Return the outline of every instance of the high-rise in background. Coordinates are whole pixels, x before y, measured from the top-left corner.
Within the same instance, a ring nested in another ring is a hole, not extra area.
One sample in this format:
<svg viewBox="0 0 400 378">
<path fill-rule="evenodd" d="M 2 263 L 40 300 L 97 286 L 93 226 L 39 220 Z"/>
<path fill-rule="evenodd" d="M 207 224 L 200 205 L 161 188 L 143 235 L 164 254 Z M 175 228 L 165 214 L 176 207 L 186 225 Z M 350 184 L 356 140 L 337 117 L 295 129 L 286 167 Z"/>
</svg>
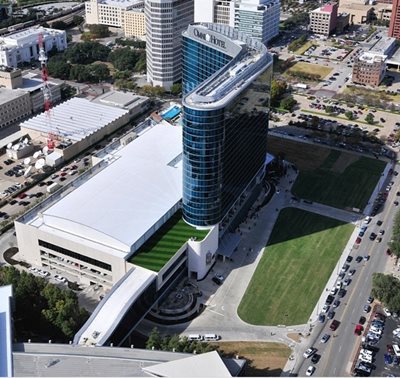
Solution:
<svg viewBox="0 0 400 378">
<path fill-rule="evenodd" d="M 147 79 L 153 86 L 160 86 L 168 89 L 175 83 L 181 80 L 181 49 L 182 32 L 193 22 L 194 10 L 193 0 L 145 0 L 145 7 L 146 27 Z"/>
</svg>

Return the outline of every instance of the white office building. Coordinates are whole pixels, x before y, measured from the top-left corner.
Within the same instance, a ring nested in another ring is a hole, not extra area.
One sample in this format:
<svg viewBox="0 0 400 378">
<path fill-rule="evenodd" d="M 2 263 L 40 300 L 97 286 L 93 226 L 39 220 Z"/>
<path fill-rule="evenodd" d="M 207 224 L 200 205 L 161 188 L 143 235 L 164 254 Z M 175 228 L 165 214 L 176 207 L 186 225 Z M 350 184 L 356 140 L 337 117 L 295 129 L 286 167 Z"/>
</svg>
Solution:
<svg viewBox="0 0 400 378">
<path fill-rule="evenodd" d="M 32 28 L 20 31 L 0 38 L 0 65 L 10 67 L 17 67 L 18 64 L 24 62 L 30 62 L 33 60 L 37 61 L 39 56 L 39 34 L 43 34 L 43 44 L 46 52 L 50 51 L 55 46 L 59 52 L 67 48 L 67 39 L 65 31 L 40 27 L 38 28 Z"/>
<path fill-rule="evenodd" d="M 279 33 L 280 5 L 280 0 L 237 0 L 235 12 L 235 28 L 239 31 L 244 33 L 260 41 L 265 44 Z"/>
<path fill-rule="evenodd" d="M 145 5 L 147 56 L 147 81 L 154 86 L 160 86 L 169 89 L 173 84 L 181 79 L 181 65 L 182 33 L 194 20 L 194 0 L 146 0 Z"/>
<path fill-rule="evenodd" d="M 145 32 L 144 19 L 144 0 L 91 0 L 86 2 L 85 3 L 85 15 L 87 24 L 100 24 L 123 28 L 126 37 L 135 37 L 139 38 L 144 36 Z"/>
<path fill-rule="evenodd" d="M 194 22 L 226 24 L 233 27 L 235 19 L 235 0 L 195 0 L 194 5 Z"/>
</svg>

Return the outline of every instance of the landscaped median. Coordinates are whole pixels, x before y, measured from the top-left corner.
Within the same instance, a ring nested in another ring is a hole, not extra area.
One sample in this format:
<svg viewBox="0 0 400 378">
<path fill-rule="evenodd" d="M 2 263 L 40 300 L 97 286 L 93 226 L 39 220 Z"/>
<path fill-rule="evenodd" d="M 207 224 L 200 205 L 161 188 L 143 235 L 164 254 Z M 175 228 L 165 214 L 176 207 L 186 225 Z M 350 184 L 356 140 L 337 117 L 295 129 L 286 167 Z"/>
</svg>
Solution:
<svg viewBox="0 0 400 378">
<path fill-rule="evenodd" d="M 371 127 L 376 128 L 381 128 L 385 127 L 379 124 L 369 124 L 368 122 L 357 119 L 349 120 L 348 118 L 335 115 L 326 113 L 322 111 L 323 112 L 314 111 L 305 109 L 301 109 L 301 112 L 306 113 L 312 114 L 322 118 L 326 117 L 343 120 L 347 122 L 364 124 Z"/>
<path fill-rule="evenodd" d="M 354 228 L 353 224 L 346 224 L 337 220 L 301 210 L 292 208 L 282 210 L 274 227 L 271 237 L 238 309 L 238 313 L 241 319 L 248 323 L 258 325 L 296 325 L 306 323 L 322 292 Z"/>
<path fill-rule="evenodd" d="M 178 211 L 141 247 L 129 261 L 134 264 L 153 271 L 158 272 L 187 241 L 192 237 L 199 241 L 201 241 L 207 234 L 209 230 L 198 230 L 195 228 L 188 225 L 182 218 L 182 213 Z"/>
</svg>

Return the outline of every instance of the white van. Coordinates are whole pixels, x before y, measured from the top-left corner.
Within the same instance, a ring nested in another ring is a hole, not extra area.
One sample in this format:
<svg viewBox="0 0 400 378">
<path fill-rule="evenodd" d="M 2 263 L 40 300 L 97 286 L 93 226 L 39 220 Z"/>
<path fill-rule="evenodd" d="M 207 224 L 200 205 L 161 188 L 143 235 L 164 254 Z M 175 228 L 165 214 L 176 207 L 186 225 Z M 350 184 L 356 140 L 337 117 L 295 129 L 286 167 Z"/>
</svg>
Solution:
<svg viewBox="0 0 400 378">
<path fill-rule="evenodd" d="M 217 341 L 221 339 L 221 336 L 220 336 L 216 334 L 205 334 L 204 336 L 204 340 L 207 341 Z"/>
<path fill-rule="evenodd" d="M 400 349 L 399 345 L 395 344 L 393 344 L 393 348 L 394 352 L 397 357 L 400 357 Z"/>
<path fill-rule="evenodd" d="M 191 334 L 188 336 L 188 340 L 191 341 L 201 341 L 203 340 L 203 336 L 199 334 Z"/>
</svg>

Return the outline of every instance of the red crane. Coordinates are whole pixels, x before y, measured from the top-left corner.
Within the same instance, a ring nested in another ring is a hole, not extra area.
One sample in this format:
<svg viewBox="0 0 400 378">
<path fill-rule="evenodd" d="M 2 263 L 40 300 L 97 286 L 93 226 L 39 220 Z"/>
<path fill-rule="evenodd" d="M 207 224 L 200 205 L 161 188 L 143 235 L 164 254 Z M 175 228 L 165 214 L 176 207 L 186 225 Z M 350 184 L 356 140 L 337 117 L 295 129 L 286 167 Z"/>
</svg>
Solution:
<svg viewBox="0 0 400 378">
<path fill-rule="evenodd" d="M 44 47 L 43 38 L 43 34 L 39 33 L 38 39 L 39 51 L 39 60 L 41 64 L 41 76 L 43 85 L 42 89 L 44 97 L 44 109 L 48 118 L 49 124 L 49 130 L 47 140 L 47 146 L 49 150 L 53 150 L 55 146 L 55 141 L 54 143 L 55 136 L 51 128 L 51 115 L 50 110 L 52 106 L 52 99 L 51 90 L 48 81 L 48 74 L 47 63 L 48 59 Z"/>
</svg>

